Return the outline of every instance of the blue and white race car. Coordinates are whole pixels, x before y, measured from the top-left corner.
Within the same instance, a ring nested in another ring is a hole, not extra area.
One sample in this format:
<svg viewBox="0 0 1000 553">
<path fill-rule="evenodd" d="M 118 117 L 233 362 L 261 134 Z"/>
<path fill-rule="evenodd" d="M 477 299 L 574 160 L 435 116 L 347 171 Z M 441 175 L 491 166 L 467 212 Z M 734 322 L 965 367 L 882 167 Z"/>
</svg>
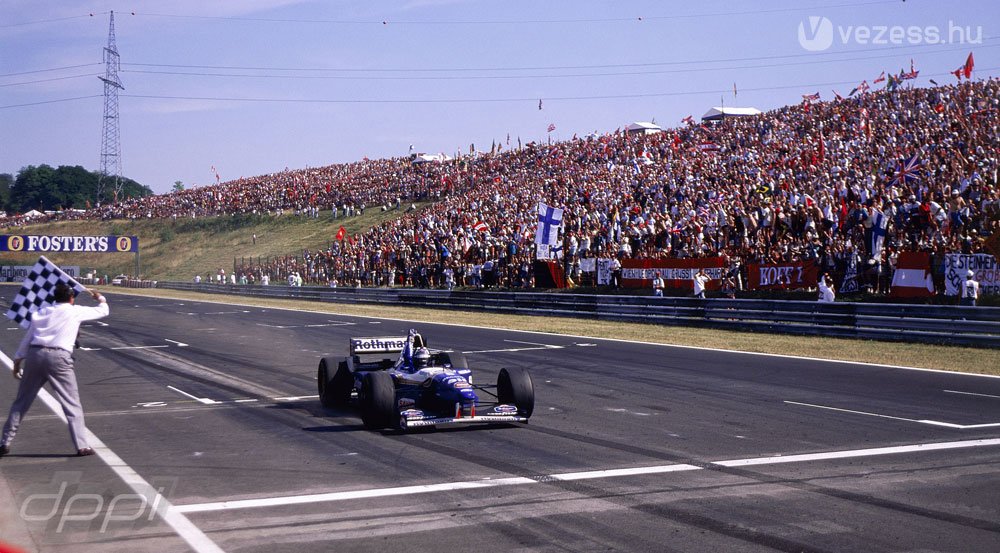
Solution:
<svg viewBox="0 0 1000 553">
<path fill-rule="evenodd" d="M 500 371 L 496 385 L 474 385 L 471 371 L 464 355 L 457 352 L 431 351 L 420 334 L 412 329 L 407 336 L 350 338 L 350 355 L 342 360 L 332 357 L 322 358 L 318 370 L 318 389 L 322 404 L 328 408 L 343 409 L 356 404 L 366 427 L 371 429 L 390 428 L 404 429 L 455 424 L 528 422 L 534 407 L 533 383 L 527 370 L 522 368 L 505 368 Z M 400 354 L 396 360 L 389 358 L 362 360 L 362 355 L 396 353 Z"/>
</svg>

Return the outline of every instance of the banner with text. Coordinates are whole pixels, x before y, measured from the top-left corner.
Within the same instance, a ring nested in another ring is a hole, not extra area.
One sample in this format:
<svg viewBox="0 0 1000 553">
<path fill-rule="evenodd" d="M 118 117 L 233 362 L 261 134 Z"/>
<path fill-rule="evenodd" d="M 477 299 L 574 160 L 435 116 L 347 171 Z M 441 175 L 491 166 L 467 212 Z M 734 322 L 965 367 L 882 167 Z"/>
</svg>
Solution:
<svg viewBox="0 0 1000 553">
<path fill-rule="evenodd" d="M 34 267 L 29 265 L 24 266 L 0 265 L 0 282 L 23 282 Z M 75 279 L 80 277 L 80 266 L 59 266 L 65 273 Z"/>
<path fill-rule="evenodd" d="M 793 262 L 778 264 L 748 264 L 748 284 L 750 290 L 765 289 L 788 289 L 813 288 L 817 286 L 818 278 L 818 268 L 813 260 L 802 262 Z"/>
<path fill-rule="evenodd" d="M 49 253 L 54 252 L 110 253 L 129 252 L 138 252 L 138 238 L 134 236 L 57 236 L 35 235 L 0 235 L 0 251 Z"/>
<path fill-rule="evenodd" d="M 727 271 L 727 259 L 723 257 L 674 259 L 622 259 L 622 286 L 627 287 L 651 287 L 655 274 L 659 273 L 664 280 L 666 288 L 693 289 L 693 278 L 699 269 L 704 269 L 710 279 L 706 286 L 707 290 L 719 290 L 720 282 Z"/>
<path fill-rule="evenodd" d="M 974 279 L 980 283 L 980 295 L 1000 295 L 1000 266 L 995 256 L 987 254 L 945 254 L 945 273 L 946 295 L 957 296 L 960 292 L 962 284 L 966 280 L 968 271 L 973 271 Z"/>
</svg>

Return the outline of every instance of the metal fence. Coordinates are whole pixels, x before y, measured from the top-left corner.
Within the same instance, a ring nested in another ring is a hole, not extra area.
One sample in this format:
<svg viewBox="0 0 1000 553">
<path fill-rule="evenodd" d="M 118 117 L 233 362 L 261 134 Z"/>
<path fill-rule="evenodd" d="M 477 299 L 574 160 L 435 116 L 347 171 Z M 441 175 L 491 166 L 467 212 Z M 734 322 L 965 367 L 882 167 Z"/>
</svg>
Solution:
<svg viewBox="0 0 1000 553">
<path fill-rule="evenodd" d="M 636 322 L 676 326 L 691 326 L 744 331 L 972 346 L 994 348 L 1000 347 L 1000 308 L 891 304 L 825 303 L 805 301 L 730 299 L 666 298 L 646 296 L 559 294 L 520 292 L 456 291 L 397 288 L 344 288 L 201 284 L 174 282 L 158 282 L 155 287 L 170 289 L 254 297 L 293 299 L 322 302 L 388 304 L 400 306 L 550 316 L 576 317 L 600 320 Z"/>
</svg>

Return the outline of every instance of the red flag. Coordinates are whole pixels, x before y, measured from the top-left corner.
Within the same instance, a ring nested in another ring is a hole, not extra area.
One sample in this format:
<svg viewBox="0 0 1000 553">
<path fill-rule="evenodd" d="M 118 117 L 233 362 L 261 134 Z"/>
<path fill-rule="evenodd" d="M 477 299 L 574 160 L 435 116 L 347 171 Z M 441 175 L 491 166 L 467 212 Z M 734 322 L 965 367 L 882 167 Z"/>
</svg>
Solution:
<svg viewBox="0 0 1000 553">
<path fill-rule="evenodd" d="M 957 80 L 961 81 L 962 75 L 963 75 L 964 67 L 959 67 L 959 68 L 951 72 L 954 76 L 956 76 Z"/>
<path fill-rule="evenodd" d="M 335 237 L 335 239 L 339 241 L 343 241 L 344 238 L 346 233 L 346 230 L 344 226 L 340 226 L 340 227 Z"/>
<path fill-rule="evenodd" d="M 974 61 L 973 54 L 971 51 L 967 59 L 963 69 L 963 73 L 966 79 L 970 78 L 974 67 Z"/>
</svg>

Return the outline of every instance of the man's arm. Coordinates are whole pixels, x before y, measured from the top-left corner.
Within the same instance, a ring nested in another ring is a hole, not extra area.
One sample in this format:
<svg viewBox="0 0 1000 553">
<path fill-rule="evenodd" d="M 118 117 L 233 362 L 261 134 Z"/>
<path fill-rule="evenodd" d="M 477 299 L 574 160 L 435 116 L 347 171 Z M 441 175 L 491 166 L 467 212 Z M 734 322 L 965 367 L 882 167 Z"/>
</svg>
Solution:
<svg viewBox="0 0 1000 553">
<path fill-rule="evenodd" d="M 97 306 L 91 307 L 76 306 L 77 317 L 81 321 L 93 320 L 109 316 L 110 310 L 105 297 L 96 291 L 89 291 L 93 299 L 99 302 Z"/>
</svg>

